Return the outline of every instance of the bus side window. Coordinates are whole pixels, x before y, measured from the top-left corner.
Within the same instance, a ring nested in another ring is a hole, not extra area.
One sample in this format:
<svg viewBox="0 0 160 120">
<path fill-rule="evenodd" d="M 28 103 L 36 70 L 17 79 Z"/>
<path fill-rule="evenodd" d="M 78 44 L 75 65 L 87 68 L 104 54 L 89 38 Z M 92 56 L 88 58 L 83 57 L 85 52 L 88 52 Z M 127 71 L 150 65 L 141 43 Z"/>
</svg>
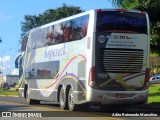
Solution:
<svg viewBox="0 0 160 120">
<path fill-rule="evenodd" d="M 53 37 L 53 32 L 52 31 L 48 31 L 47 33 L 46 40 L 46 45 L 50 45 L 54 44 L 53 41 L 54 35 Z"/>
<path fill-rule="evenodd" d="M 85 23 L 83 23 L 82 28 L 82 38 L 86 36 L 87 32 L 87 24 Z"/>
</svg>

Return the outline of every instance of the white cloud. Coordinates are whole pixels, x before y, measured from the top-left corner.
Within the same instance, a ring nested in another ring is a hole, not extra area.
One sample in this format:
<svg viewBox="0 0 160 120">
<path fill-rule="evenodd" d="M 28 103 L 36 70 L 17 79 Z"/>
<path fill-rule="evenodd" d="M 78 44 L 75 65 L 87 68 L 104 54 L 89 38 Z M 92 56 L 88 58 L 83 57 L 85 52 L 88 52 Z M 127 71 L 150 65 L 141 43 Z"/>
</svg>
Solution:
<svg viewBox="0 0 160 120">
<path fill-rule="evenodd" d="M 10 56 L 4 56 L 3 59 L 4 62 L 6 62 L 10 60 Z"/>
<path fill-rule="evenodd" d="M 3 74 L 10 74 L 13 68 L 11 67 L 10 60 L 10 56 L 2 56 L 4 57 L 0 58 L 0 68 L 1 72 L 3 68 Z"/>
<path fill-rule="evenodd" d="M 19 70 L 18 69 L 14 69 L 11 71 L 11 75 L 18 75 L 19 74 Z"/>
<path fill-rule="evenodd" d="M 2 61 L 4 63 L 8 62 L 9 60 L 10 62 L 10 56 L 4 56 L 1 58 L 0 56 L 0 63 Z"/>
<path fill-rule="evenodd" d="M 2 69 L 2 65 L 3 67 L 3 74 L 5 75 L 9 74 L 14 75 L 18 75 L 19 73 L 19 69 L 15 69 L 14 66 L 11 65 L 11 56 L 7 55 L 5 56 L 1 57 L 3 58 L 0 57 L 0 72 Z"/>
</svg>

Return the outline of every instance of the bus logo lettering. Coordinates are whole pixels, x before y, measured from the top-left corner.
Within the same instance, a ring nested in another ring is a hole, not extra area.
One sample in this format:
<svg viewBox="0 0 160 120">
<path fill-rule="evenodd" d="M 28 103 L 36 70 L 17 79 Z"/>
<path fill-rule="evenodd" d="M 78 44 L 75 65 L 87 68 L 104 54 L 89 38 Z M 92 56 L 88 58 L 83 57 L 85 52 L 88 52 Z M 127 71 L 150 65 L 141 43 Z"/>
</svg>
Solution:
<svg viewBox="0 0 160 120">
<path fill-rule="evenodd" d="M 45 58 L 49 58 L 49 60 L 52 60 L 50 59 L 54 57 L 66 55 L 66 47 L 64 43 L 64 46 L 61 47 L 56 49 L 51 49 L 49 50 L 45 49 L 44 59 Z"/>
<path fill-rule="evenodd" d="M 100 43 L 104 43 L 106 39 L 104 35 L 100 35 L 98 38 L 98 40 Z"/>
</svg>

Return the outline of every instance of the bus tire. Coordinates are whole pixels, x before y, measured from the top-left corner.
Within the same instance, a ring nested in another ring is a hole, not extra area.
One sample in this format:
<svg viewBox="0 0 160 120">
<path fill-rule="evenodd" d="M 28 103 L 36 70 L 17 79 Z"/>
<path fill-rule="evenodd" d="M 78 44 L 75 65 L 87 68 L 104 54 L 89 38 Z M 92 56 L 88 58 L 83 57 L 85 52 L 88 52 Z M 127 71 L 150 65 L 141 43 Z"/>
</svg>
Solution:
<svg viewBox="0 0 160 120">
<path fill-rule="evenodd" d="M 70 111 L 76 111 L 77 110 L 77 106 L 79 105 L 74 104 L 74 97 L 72 88 L 70 88 L 68 92 L 67 98 L 68 96 L 67 100 L 68 98 L 68 107 Z"/>
<path fill-rule="evenodd" d="M 26 100 L 27 89 L 28 91 L 28 87 L 27 83 L 24 87 L 23 95 Z"/>
<path fill-rule="evenodd" d="M 68 108 L 67 104 L 67 100 L 66 97 L 67 97 L 65 93 L 65 89 L 62 87 L 60 90 L 59 98 L 60 108 L 63 110 L 67 110 Z"/>
</svg>

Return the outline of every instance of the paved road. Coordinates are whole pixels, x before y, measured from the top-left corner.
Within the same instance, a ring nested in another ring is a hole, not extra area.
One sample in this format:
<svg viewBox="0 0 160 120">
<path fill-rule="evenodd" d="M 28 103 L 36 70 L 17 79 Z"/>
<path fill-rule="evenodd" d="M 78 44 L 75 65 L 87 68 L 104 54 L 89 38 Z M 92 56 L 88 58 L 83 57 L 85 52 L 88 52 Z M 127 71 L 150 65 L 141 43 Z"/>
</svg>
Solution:
<svg viewBox="0 0 160 120">
<path fill-rule="evenodd" d="M 142 119 L 147 119 L 151 118 L 157 120 L 160 118 L 158 117 L 152 117 L 158 113 L 157 111 L 159 111 L 160 114 L 160 104 L 156 103 L 152 104 L 141 105 L 123 106 L 108 106 L 105 111 L 100 111 L 98 107 L 94 106 L 90 106 L 92 107 L 92 111 L 86 111 L 80 110 L 77 112 L 64 111 L 59 109 L 59 106 L 52 103 L 46 102 L 42 102 L 41 105 L 35 105 L 30 106 L 26 105 L 26 103 L 25 99 L 14 97 L 4 97 L 0 96 L 0 114 L 2 114 L 2 112 L 10 111 L 15 112 L 15 114 L 12 113 L 13 116 L 16 116 L 16 113 L 22 114 L 21 115 L 25 116 L 25 114 L 29 115 L 31 112 L 31 114 L 34 113 L 40 116 L 45 117 L 41 119 L 44 119 L 46 116 L 50 116 L 50 117 L 46 119 L 58 119 L 63 120 L 67 118 L 67 119 L 72 120 L 75 116 L 77 120 L 79 119 L 82 120 L 82 116 L 84 120 L 107 120 L 105 119 L 114 120 L 121 120 L 132 119 L 141 120 L 142 118 L 142 117 L 124 117 L 124 115 L 134 115 L 134 116 L 142 114 L 148 115 L 148 114 L 153 116 L 151 117 L 143 117 L 144 118 Z M 126 114 L 121 114 L 124 112 Z M 114 117 L 111 116 L 115 115 L 114 116 Z"/>
</svg>

